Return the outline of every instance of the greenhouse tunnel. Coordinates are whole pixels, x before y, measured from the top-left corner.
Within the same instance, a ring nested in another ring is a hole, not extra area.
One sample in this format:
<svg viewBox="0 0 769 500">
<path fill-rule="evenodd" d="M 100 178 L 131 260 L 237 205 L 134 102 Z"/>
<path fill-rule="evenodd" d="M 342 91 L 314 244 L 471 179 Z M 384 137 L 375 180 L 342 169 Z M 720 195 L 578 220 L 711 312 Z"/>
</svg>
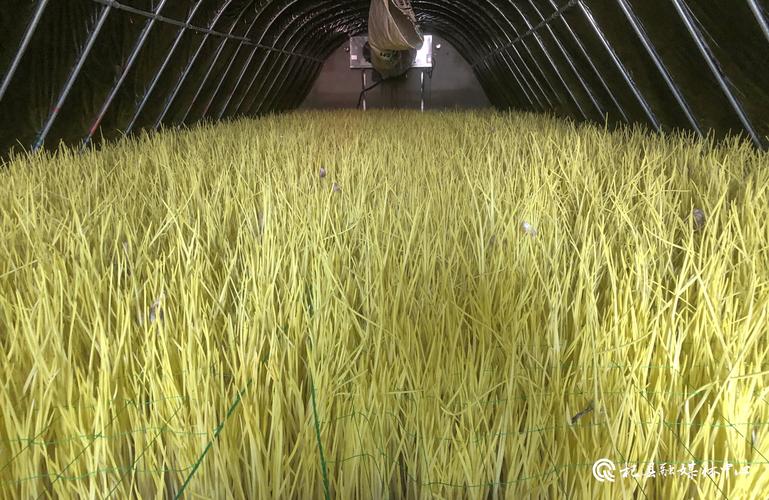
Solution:
<svg viewBox="0 0 769 500">
<path fill-rule="evenodd" d="M 234 499 L 590 499 L 769 498 L 769 0 L 0 0 L 0 499 Z"/>
<path fill-rule="evenodd" d="M 0 27 L 4 34 L 0 50 L 0 117 L 0 150 L 48 148 L 61 141 L 70 144 L 200 121 L 278 112 L 299 107 L 318 76 L 325 60 L 351 36 L 366 33 L 368 1 L 250 0 L 123 0 L 42 0 L 36 1 L 2 0 Z M 470 3 L 444 0 L 414 0 L 413 7 L 423 31 L 443 37 L 471 67 L 490 103 L 496 108 L 547 112 L 581 121 L 642 124 L 659 131 L 683 129 L 702 135 L 743 134 L 759 147 L 766 147 L 769 130 L 769 30 L 766 0 L 745 0 L 725 3 L 697 0 L 484 0 Z"/>
</svg>

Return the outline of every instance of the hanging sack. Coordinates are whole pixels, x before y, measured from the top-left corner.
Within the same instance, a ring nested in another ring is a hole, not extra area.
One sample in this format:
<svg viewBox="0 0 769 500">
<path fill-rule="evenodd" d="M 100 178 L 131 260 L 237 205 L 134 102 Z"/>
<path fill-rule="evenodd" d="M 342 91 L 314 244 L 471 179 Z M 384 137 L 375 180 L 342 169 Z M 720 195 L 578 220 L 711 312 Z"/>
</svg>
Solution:
<svg viewBox="0 0 769 500">
<path fill-rule="evenodd" d="M 369 13 L 369 29 L 368 36 L 371 53 L 371 63 L 384 79 L 401 75 L 409 69 L 417 51 L 423 45 L 423 36 L 417 24 L 415 15 L 410 0 L 372 0 Z"/>
</svg>

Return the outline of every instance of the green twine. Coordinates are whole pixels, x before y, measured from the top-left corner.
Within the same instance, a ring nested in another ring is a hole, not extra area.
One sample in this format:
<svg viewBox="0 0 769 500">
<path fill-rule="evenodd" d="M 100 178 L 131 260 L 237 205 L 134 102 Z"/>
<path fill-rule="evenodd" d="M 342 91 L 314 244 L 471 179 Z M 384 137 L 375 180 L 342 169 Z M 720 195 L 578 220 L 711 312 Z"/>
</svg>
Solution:
<svg viewBox="0 0 769 500">
<path fill-rule="evenodd" d="M 318 447 L 324 490 L 324 496 L 325 500 L 330 500 L 329 483 L 327 469 L 327 464 L 324 455 L 320 432 L 320 420 L 318 415 L 315 390 L 311 366 L 307 366 L 311 392 L 311 399 L 313 410 L 313 414 L 316 437 Z M 308 313 L 311 318 L 314 316 L 315 309 L 313 303 L 312 285 L 305 285 L 305 296 L 308 309 Z M 314 345 L 312 336 L 308 334 L 309 347 L 308 351 L 311 352 Z"/>
<path fill-rule="evenodd" d="M 249 380 L 245 388 L 243 391 L 239 391 L 233 403 L 228 410 L 223 420 L 219 423 L 214 432 L 213 436 L 200 456 L 194 464 L 189 474 L 180 489 L 175 496 L 175 500 L 180 498 L 189 484 L 192 478 L 200 466 L 206 455 L 212 447 L 213 443 L 218 437 L 225 423 L 235 410 L 239 404 L 242 396 L 241 392 L 244 393 L 248 390 L 253 380 Z"/>
<path fill-rule="evenodd" d="M 330 500 L 329 486 L 327 470 L 327 464 L 324 455 L 320 432 L 320 422 L 318 417 L 314 384 L 311 375 L 310 377 L 311 399 L 312 400 L 313 412 L 316 436 L 319 451 L 321 468 L 324 487 L 324 496 L 325 500 Z"/>
</svg>

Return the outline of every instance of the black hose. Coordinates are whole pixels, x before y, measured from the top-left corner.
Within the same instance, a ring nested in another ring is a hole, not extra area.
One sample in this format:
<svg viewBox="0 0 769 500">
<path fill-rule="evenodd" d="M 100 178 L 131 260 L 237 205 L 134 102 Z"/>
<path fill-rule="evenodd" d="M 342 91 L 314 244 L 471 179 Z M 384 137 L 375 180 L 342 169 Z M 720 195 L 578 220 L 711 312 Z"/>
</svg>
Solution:
<svg viewBox="0 0 769 500">
<path fill-rule="evenodd" d="M 369 91 L 376 87 L 384 81 L 386 79 L 382 79 L 378 81 L 363 89 L 360 94 L 358 99 L 357 108 L 360 108 L 361 106 L 364 94 Z"/>
</svg>

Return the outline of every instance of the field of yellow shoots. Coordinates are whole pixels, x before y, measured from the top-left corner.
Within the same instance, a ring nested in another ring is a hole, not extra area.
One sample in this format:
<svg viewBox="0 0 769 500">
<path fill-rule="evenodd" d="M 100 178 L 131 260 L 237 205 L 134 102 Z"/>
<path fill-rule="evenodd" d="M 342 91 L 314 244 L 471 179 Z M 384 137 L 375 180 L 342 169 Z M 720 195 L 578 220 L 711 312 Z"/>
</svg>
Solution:
<svg viewBox="0 0 769 500">
<path fill-rule="evenodd" d="M 132 138 L 83 154 L 70 150 L 14 158 L 0 172 L 0 498 L 500 498 L 760 498 L 769 491 L 769 157 L 736 140 L 721 144 L 680 136 L 655 136 L 639 130 L 609 131 L 541 116 L 493 113 L 339 112 L 295 112 Z"/>
</svg>

